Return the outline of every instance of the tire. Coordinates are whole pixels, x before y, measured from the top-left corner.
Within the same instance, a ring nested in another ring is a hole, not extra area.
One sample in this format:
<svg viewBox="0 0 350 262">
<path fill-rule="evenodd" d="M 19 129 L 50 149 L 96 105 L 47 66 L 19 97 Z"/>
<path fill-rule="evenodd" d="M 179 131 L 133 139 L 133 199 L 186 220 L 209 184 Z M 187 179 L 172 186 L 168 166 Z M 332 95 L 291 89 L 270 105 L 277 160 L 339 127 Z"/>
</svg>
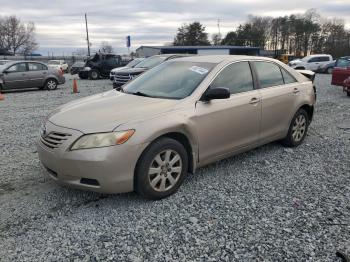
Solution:
<svg viewBox="0 0 350 262">
<path fill-rule="evenodd" d="M 92 80 L 96 80 L 100 78 L 100 75 L 98 71 L 96 70 L 91 70 L 89 73 L 89 78 Z"/>
<path fill-rule="evenodd" d="M 350 90 L 347 91 L 347 96 L 350 97 Z"/>
<path fill-rule="evenodd" d="M 57 80 L 50 78 L 52 79 L 48 79 L 45 83 L 45 84 L 44 88 L 51 91 L 57 89 L 58 84 Z"/>
<path fill-rule="evenodd" d="M 144 151 L 139 160 L 136 168 L 135 177 L 135 191 L 140 195 L 146 198 L 156 200 L 167 197 L 176 192 L 182 183 L 187 173 L 188 167 L 188 156 L 186 150 L 183 145 L 174 139 L 166 138 L 162 138 L 155 141 Z"/>
<path fill-rule="evenodd" d="M 294 147 L 298 146 L 302 143 L 306 136 L 308 130 L 309 122 L 309 117 L 307 113 L 304 109 L 299 109 L 294 116 L 291 122 L 288 132 L 287 136 L 282 140 L 282 144 L 288 147 Z"/>
<path fill-rule="evenodd" d="M 326 71 L 327 73 L 328 74 L 332 74 L 333 70 L 334 69 L 330 67 L 329 68 L 328 67 Z"/>
</svg>

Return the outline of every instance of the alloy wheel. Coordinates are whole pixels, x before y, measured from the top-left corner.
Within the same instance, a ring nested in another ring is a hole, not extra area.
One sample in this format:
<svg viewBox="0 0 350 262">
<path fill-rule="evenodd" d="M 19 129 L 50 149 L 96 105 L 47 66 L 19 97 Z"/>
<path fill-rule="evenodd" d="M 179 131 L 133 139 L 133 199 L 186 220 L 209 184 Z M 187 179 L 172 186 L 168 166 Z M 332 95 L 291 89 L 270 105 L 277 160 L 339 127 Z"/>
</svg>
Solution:
<svg viewBox="0 0 350 262">
<path fill-rule="evenodd" d="M 53 90 L 56 89 L 57 85 L 57 83 L 53 80 L 49 80 L 47 83 L 47 87 L 49 90 Z"/>
<path fill-rule="evenodd" d="M 169 149 L 164 151 L 163 151 L 156 155 L 152 161 L 148 172 L 149 182 L 151 186 L 155 191 L 162 192 L 166 191 L 174 187 L 178 181 L 180 177 L 182 171 L 183 165 L 182 160 L 178 152 Z"/>
<path fill-rule="evenodd" d="M 292 136 L 294 141 L 297 142 L 301 141 L 305 133 L 306 129 L 307 122 L 305 116 L 301 114 L 295 119 L 292 129 Z"/>
</svg>

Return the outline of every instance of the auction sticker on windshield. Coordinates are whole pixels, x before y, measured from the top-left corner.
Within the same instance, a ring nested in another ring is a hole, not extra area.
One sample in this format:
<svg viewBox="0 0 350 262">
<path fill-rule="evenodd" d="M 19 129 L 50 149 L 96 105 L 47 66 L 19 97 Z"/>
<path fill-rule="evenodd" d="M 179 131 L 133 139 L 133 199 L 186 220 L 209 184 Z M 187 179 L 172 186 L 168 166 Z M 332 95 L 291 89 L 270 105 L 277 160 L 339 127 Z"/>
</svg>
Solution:
<svg viewBox="0 0 350 262">
<path fill-rule="evenodd" d="M 189 68 L 190 70 L 199 74 L 203 75 L 207 73 L 208 73 L 208 69 L 206 69 L 201 67 L 195 66 L 191 66 L 193 67 Z"/>
</svg>

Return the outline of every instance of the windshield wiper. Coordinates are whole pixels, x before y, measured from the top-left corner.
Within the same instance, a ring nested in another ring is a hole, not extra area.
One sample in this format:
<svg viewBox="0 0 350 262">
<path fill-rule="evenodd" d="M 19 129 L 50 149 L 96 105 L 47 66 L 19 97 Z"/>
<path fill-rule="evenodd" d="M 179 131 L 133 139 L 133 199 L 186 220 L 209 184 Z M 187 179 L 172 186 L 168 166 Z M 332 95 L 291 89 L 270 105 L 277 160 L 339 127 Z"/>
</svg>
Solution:
<svg viewBox="0 0 350 262">
<path fill-rule="evenodd" d="M 153 97 L 149 95 L 139 91 L 138 91 L 134 93 L 129 93 L 131 94 L 139 96 L 149 97 Z"/>
</svg>

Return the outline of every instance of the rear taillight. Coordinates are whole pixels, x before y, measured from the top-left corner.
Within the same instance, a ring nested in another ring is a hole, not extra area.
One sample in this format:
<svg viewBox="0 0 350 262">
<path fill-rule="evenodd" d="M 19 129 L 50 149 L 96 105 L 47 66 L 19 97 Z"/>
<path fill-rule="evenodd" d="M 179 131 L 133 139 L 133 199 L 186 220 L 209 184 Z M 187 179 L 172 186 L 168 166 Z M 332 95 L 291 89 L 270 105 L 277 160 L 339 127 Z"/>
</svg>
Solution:
<svg viewBox="0 0 350 262">
<path fill-rule="evenodd" d="M 58 70 L 60 75 L 63 76 L 64 73 L 62 69 L 60 69 Z"/>
</svg>

